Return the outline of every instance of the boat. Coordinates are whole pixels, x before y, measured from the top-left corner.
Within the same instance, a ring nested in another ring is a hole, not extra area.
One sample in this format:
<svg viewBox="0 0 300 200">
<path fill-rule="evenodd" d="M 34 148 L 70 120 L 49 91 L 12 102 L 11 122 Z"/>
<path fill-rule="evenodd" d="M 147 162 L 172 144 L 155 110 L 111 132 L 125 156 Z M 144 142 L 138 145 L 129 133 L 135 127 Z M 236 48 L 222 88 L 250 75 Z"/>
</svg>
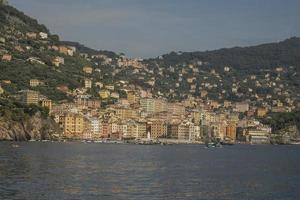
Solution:
<svg viewBox="0 0 300 200">
<path fill-rule="evenodd" d="M 235 143 L 236 142 L 232 139 L 228 137 L 227 137 L 219 143 L 223 144 L 221 145 L 234 145 Z"/>
<path fill-rule="evenodd" d="M 207 149 L 208 148 L 221 148 L 222 146 L 222 144 L 218 142 L 208 142 L 210 143 L 205 143 Z"/>
<path fill-rule="evenodd" d="M 229 141 L 223 141 L 219 143 L 222 145 L 234 145 L 236 143 Z"/>
<path fill-rule="evenodd" d="M 18 148 L 21 147 L 17 144 L 12 144 L 11 146 L 14 148 Z"/>
</svg>

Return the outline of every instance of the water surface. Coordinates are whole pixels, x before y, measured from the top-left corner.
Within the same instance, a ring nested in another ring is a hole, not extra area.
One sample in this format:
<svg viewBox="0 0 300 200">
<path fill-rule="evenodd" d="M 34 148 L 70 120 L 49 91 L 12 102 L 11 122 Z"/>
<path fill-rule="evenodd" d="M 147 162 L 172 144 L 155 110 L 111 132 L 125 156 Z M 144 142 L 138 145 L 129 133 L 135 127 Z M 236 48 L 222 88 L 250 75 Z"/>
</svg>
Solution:
<svg viewBox="0 0 300 200">
<path fill-rule="evenodd" d="M 157 199 L 161 200 L 170 199 L 267 199 L 300 200 L 300 146 L 275 146 L 267 145 L 257 146 L 243 145 L 227 146 L 222 148 L 208 149 L 198 145 L 146 146 L 137 145 L 66 143 L 41 143 L 37 142 L 27 143 L 18 143 L 20 148 L 13 148 L 9 142 L 0 142 L 0 199 L 117 199 Z"/>
</svg>

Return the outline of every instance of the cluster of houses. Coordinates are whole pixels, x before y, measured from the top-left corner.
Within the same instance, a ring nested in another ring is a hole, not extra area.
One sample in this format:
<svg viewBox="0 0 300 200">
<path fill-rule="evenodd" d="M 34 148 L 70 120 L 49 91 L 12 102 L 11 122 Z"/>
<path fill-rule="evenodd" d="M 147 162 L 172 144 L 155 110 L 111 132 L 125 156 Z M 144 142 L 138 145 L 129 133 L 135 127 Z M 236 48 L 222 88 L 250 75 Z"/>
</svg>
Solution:
<svg viewBox="0 0 300 200">
<path fill-rule="evenodd" d="M 50 114 L 60 126 L 63 133 L 62 137 L 67 139 L 90 140 L 112 139 L 117 140 L 140 139 L 171 139 L 180 142 L 204 142 L 209 138 L 216 139 L 220 141 L 259 143 L 270 143 L 271 128 L 260 123 L 255 117 L 265 116 L 268 111 L 264 108 L 260 108 L 252 107 L 250 102 L 243 102 L 230 104 L 229 102 L 220 103 L 213 101 L 206 102 L 199 99 L 192 98 L 181 102 L 169 102 L 164 99 L 145 97 L 138 91 L 127 91 L 127 97 L 119 100 L 118 102 L 103 108 L 100 100 L 94 99 L 89 95 L 77 95 L 72 103 L 68 102 L 54 103 L 46 97 L 33 90 L 20 91 L 20 100 L 27 104 L 38 104 L 49 109 Z M 248 115 L 244 113 L 251 113 L 255 110 L 254 114 Z"/>
</svg>

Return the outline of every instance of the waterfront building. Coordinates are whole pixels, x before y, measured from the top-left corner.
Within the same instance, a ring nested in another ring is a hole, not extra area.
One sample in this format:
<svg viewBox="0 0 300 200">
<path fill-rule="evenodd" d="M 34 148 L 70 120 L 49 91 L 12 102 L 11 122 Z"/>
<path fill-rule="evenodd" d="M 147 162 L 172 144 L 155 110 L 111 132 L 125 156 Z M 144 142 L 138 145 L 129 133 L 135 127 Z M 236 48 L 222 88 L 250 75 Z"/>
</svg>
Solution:
<svg viewBox="0 0 300 200">
<path fill-rule="evenodd" d="M 118 130 L 120 134 L 121 136 L 122 134 L 122 138 L 126 137 L 125 138 L 128 136 L 127 131 L 127 123 L 121 123 L 120 125 L 119 123 Z"/>
<path fill-rule="evenodd" d="M 100 137 L 103 138 L 109 138 L 110 136 L 111 131 L 110 126 L 107 122 L 102 122 L 100 125 Z"/>
<path fill-rule="evenodd" d="M 226 137 L 234 141 L 236 140 L 236 135 L 237 131 L 236 130 L 237 128 L 235 123 L 233 122 L 231 122 L 227 125 L 226 130 Z"/>
<path fill-rule="evenodd" d="M 91 136 L 93 139 L 99 139 L 100 137 L 101 130 L 100 127 L 100 120 L 97 118 L 93 118 L 89 119 L 90 126 L 90 130 Z"/>
<path fill-rule="evenodd" d="M 169 137 L 173 139 L 178 139 L 178 127 L 180 123 L 176 122 L 169 124 L 167 128 L 168 137 Z"/>
<path fill-rule="evenodd" d="M 152 119 L 148 121 L 148 123 L 151 135 L 151 138 L 159 138 L 166 137 L 167 135 L 167 125 L 165 121 L 164 120 L 156 119 Z"/>
<path fill-rule="evenodd" d="M 137 122 L 137 138 L 146 138 L 147 136 L 147 126 L 146 122 Z"/>
<path fill-rule="evenodd" d="M 181 140 L 188 140 L 190 141 L 195 140 L 195 137 L 194 124 L 188 121 L 184 121 L 178 125 L 178 139 Z"/>
<path fill-rule="evenodd" d="M 84 125 L 84 117 L 81 115 L 75 114 L 71 114 L 69 113 L 65 115 L 60 117 L 60 123 L 63 129 L 64 136 L 68 138 L 74 138 L 81 139 L 83 136 L 85 126 Z"/>
<path fill-rule="evenodd" d="M 251 129 L 249 131 L 248 129 L 247 136 L 247 141 L 253 144 L 269 144 L 270 142 L 269 134 L 267 130 Z"/>
<path fill-rule="evenodd" d="M 136 123 L 135 122 L 135 121 L 130 120 L 128 121 L 127 122 L 127 132 L 125 136 L 123 133 L 123 137 L 128 139 L 130 138 L 134 139 L 132 138 L 137 138 L 138 136 L 138 128 Z"/>
</svg>

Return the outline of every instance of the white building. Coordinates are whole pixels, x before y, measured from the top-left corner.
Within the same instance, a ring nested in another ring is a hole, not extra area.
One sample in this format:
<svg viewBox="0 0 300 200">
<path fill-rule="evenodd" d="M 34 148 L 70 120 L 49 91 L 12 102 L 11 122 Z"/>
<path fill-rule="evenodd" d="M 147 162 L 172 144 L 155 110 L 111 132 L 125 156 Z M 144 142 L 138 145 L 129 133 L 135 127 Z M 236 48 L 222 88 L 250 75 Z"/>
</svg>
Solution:
<svg viewBox="0 0 300 200">
<path fill-rule="evenodd" d="M 85 88 L 92 88 L 92 81 L 90 79 L 86 79 L 85 78 L 84 83 Z"/>
<path fill-rule="evenodd" d="M 43 32 L 40 32 L 39 35 L 41 39 L 47 39 L 48 38 L 48 34 Z"/>
</svg>

